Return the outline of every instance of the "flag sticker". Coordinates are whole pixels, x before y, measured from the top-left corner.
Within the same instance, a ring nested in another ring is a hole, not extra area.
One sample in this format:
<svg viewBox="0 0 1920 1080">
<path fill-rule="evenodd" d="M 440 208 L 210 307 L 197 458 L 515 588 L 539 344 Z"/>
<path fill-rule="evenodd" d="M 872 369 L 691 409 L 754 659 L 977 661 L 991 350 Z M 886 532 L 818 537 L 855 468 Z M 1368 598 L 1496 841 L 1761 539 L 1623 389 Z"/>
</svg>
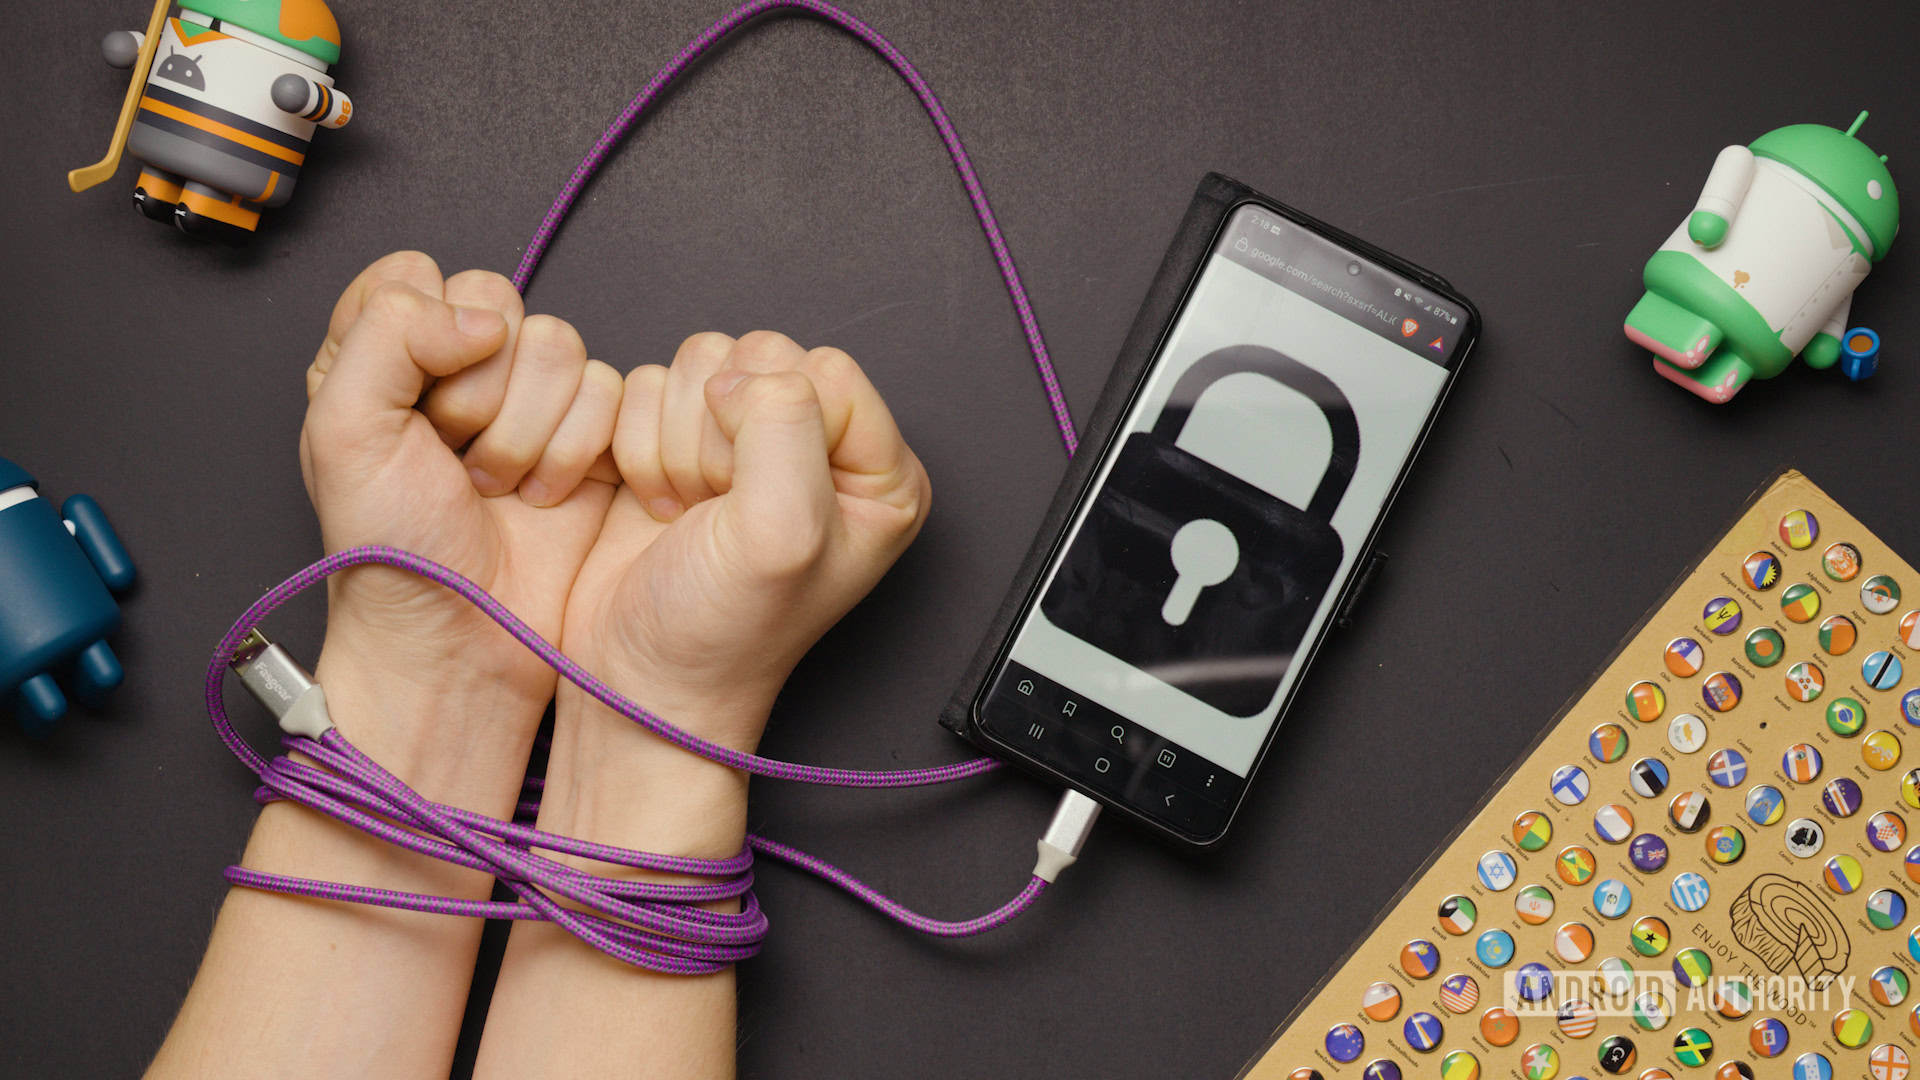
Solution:
<svg viewBox="0 0 1920 1080">
<path fill-rule="evenodd" d="M 1523 922 L 1529 925 L 1541 925 L 1550 919 L 1554 910 L 1555 902 L 1552 893 L 1545 886 L 1533 885 L 1523 888 L 1516 896 L 1515 905 L 1516 913 Z"/>
<path fill-rule="evenodd" d="M 1816 617 L 1820 609 L 1821 604 L 1819 591 L 1811 584 L 1800 582 L 1788 587 L 1782 594 L 1782 614 L 1791 621 L 1804 624 Z"/>
<path fill-rule="evenodd" d="M 1710 780 L 1719 787 L 1728 788 L 1738 786 L 1747 777 L 1748 769 L 1746 758 L 1740 751 L 1730 748 L 1724 748 L 1715 751 L 1708 760 L 1708 771 Z"/>
<path fill-rule="evenodd" d="M 1363 994 L 1362 1003 L 1362 1012 L 1371 1019 L 1377 1021 L 1385 1021 L 1394 1018 L 1398 1013 L 1401 1006 L 1401 995 L 1397 988 L 1390 983 L 1382 981 L 1371 984 Z"/>
<path fill-rule="evenodd" d="M 1603 841 L 1614 844 L 1623 843 L 1632 835 L 1633 825 L 1633 815 L 1627 807 L 1617 804 L 1607 804 L 1596 811 L 1594 818 L 1594 827 L 1596 832 Z"/>
<path fill-rule="evenodd" d="M 1745 642 L 1745 653 L 1749 661 L 1758 667 L 1770 667 L 1778 663 L 1784 656 L 1784 639 L 1779 632 L 1770 627 L 1759 627 L 1750 633 Z"/>
<path fill-rule="evenodd" d="M 1470 898 L 1456 894 L 1444 900 L 1438 910 L 1438 918 L 1443 929 L 1450 934 L 1463 935 L 1471 931 L 1477 919 L 1477 907 Z"/>
<path fill-rule="evenodd" d="M 1829 655 L 1837 656 L 1843 655 L 1852 649 L 1858 640 L 1857 627 L 1851 619 L 1844 615 L 1833 615 L 1822 623 L 1819 633 L 1819 642 L 1821 649 Z"/>
<path fill-rule="evenodd" d="M 1463 1014 L 1473 1010 L 1479 999 L 1479 989 L 1476 981 L 1469 974 L 1459 973 L 1449 976 L 1441 985 L 1440 1000 L 1444 1009 L 1455 1014 Z"/>
<path fill-rule="evenodd" d="M 1780 520 L 1779 533 L 1782 541 L 1795 550 L 1806 550 L 1816 541 L 1819 531 L 1819 527 L 1816 517 L 1809 511 L 1801 509 L 1789 512 Z"/>
<path fill-rule="evenodd" d="M 1706 627 L 1713 635 L 1724 636 L 1732 633 L 1739 628 L 1742 617 L 1742 613 L 1739 603 L 1730 597 L 1717 597 L 1707 603 L 1703 609 L 1702 617 Z"/>
<path fill-rule="evenodd" d="M 1781 568 L 1778 558 L 1768 551 L 1756 551 L 1748 556 L 1743 563 L 1743 578 L 1749 586 L 1757 591 L 1768 591 L 1780 582 Z"/>
<path fill-rule="evenodd" d="M 1619 760 L 1626 752 L 1629 740 L 1626 730 L 1620 725 L 1612 723 L 1607 723 L 1596 726 L 1590 734 L 1588 744 L 1590 753 L 1597 762 L 1609 763 Z"/>
<path fill-rule="evenodd" d="M 1672 640 L 1665 649 L 1664 656 L 1665 663 L 1669 671 L 1682 678 L 1693 676 L 1700 671 L 1704 663 L 1704 650 L 1698 641 L 1690 637 L 1680 637 Z"/>
<path fill-rule="evenodd" d="M 1862 566 L 1860 551 L 1851 543 L 1839 542 L 1828 547 L 1823 556 L 1823 569 L 1830 579 L 1841 582 L 1851 581 L 1859 572 Z"/>
</svg>

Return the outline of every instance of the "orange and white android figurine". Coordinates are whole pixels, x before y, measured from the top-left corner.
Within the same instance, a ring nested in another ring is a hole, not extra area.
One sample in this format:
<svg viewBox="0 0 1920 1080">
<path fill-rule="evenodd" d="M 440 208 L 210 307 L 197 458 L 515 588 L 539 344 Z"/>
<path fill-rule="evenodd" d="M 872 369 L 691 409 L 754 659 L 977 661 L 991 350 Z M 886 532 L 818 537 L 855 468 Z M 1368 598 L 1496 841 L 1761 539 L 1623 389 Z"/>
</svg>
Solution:
<svg viewBox="0 0 1920 1080">
<path fill-rule="evenodd" d="M 291 198 L 316 127 L 340 128 L 352 119 L 354 103 L 334 86 L 328 68 L 340 59 L 341 39 L 338 24 L 324 0 L 190 0 L 175 17 L 166 19 L 152 49 L 142 31 L 114 31 L 102 40 L 103 55 L 115 67 L 148 69 L 124 148 L 143 163 L 134 192 L 135 205 L 150 219 L 171 222 L 190 235 L 231 243 L 245 242 L 257 228 L 263 208 L 283 205 Z"/>
</svg>

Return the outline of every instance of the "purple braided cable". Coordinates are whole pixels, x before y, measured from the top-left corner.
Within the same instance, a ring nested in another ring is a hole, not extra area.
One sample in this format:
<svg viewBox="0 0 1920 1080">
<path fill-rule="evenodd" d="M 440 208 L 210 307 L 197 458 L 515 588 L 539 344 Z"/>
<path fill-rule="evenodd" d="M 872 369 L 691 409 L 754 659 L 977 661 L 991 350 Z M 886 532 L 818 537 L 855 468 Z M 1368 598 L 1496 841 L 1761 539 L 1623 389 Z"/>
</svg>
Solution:
<svg viewBox="0 0 1920 1080">
<path fill-rule="evenodd" d="M 765 13 L 783 10 L 812 14 L 843 30 L 875 50 L 905 80 L 932 120 L 962 181 L 1021 322 L 1037 370 L 1047 394 L 1061 440 L 1069 457 L 1077 450 L 1078 437 L 1030 301 L 986 195 L 958 133 L 925 79 L 891 42 L 855 16 L 821 0 L 752 0 L 734 9 L 690 42 L 635 95 L 574 170 L 531 238 L 511 280 L 524 293 L 536 269 L 582 190 L 649 107 L 700 57 L 742 25 Z"/>
<path fill-rule="evenodd" d="M 644 728 L 700 756 L 759 775 L 829 785 L 875 788 L 919 786 L 979 776 L 1000 766 L 990 757 L 926 769 L 874 772 L 795 765 L 721 747 L 682 730 L 614 691 L 575 663 L 471 580 L 431 560 L 389 547 L 369 546 L 335 553 L 300 571 L 256 600 L 223 637 L 208 668 L 206 691 L 209 716 L 223 743 L 262 780 L 257 801 L 292 800 L 409 851 L 493 875 L 519 898 L 515 901 L 465 900 L 305 879 L 229 866 L 224 876 L 233 885 L 325 899 L 448 915 L 551 921 L 607 954 L 638 967 L 672 974 L 705 974 L 757 954 L 769 925 L 751 891 L 753 850 L 803 868 L 839 886 L 875 909 L 921 932 L 943 937 L 966 937 L 1001 926 L 1027 909 L 1046 886 L 1035 876 L 1014 900 L 986 916 L 954 923 L 913 913 L 844 871 L 795 849 L 754 835 L 732 859 L 708 860 L 638 852 L 541 831 L 522 822 L 536 815 L 545 781 L 528 777 L 512 822 L 426 800 L 351 744 L 336 728 L 316 739 L 284 737 L 283 746 L 313 761 L 311 765 L 286 756 L 265 760 L 236 732 L 224 705 L 225 673 L 243 639 L 281 604 L 342 569 L 378 563 L 406 570 L 442 585 L 473 604 L 568 680 Z M 709 879 L 696 885 L 606 879 L 534 853 L 535 848 L 638 869 Z M 737 913 L 714 912 L 695 905 L 741 898 Z M 554 896 L 573 901 L 587 911 L 562 906 Z"/>
</svg>

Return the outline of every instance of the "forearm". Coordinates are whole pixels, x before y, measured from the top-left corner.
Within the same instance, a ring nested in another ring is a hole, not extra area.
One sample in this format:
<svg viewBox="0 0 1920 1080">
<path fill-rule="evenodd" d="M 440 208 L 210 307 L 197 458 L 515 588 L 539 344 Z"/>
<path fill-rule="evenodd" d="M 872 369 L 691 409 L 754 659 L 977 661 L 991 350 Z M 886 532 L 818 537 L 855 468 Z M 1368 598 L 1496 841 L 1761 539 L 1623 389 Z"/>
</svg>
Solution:
<svg viewBox="0 0 1920 1080">
<path fill-rule="evenodd" d="M 594 950 L 548 922 L 515 924 L 492 1001 L 475 1077 L 625 1077 L 634 1075 L 634 1062 L 646 1061 L 648 1078 L 717 1078 L 734 1074 L 735 983 L 732 969 L 706 976 L 663 975 L 637 969 Z M 673 747 L 567 685 L 558 698 L 554 745 L 539 820 L 541 829 L 638 850 L 705 858 L 730 858 L 744 846 L 747 776 Z M 655 703 L 668 717 L 712 719 L 714 710 L 689 703 L 673 706 Z M 722 708 L 765 713 L 766 705 L 744 693 Z M 647 873 L 582 862 L 598 874 Z M 715 909 L 739 910 L 735 901 Z"/>
<path fill-rule="evenodd" d="M 451 1063 L 483 925 L 478 920 L 295 897 L 234 887 L 221 908 L 203 965 L 148 1076 L 444 1077 Z M 511 747 L 454 760 L 425 751 L 406 731 L 463 724 L 500 733 L 531 731 L 539 712 L 526 716 L 527 701 L 495 693 L 450 697 L 409 677 L 381 673 L 402 670 L 399 666 L 371 667 L 339 636 L 331 636 L 316 673 L 340 733 L 428 798 L 495 816 L 511 816 L 531 735 L 505 738 L 518 744 L 519 766 L 511 766 Z M 254 871 L 467 899 L 486 899 L 492 877 L 397 848 L 305 807 L 280 801 L 262 810 L 241 862 Z"/>
</svg>

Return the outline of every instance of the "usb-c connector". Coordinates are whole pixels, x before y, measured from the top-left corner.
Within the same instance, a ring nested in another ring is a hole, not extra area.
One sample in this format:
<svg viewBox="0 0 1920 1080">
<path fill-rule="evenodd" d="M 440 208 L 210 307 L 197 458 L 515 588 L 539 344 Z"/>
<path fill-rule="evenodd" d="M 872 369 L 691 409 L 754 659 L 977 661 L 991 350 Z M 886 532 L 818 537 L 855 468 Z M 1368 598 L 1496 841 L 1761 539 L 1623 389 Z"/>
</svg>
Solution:
<svg viewBox="0 0 1920 1080">
<path fill-rule="evenodd" d="M 1032 874 L 1049 883 L 1053 882 L 1061 871 L 1074 864 L 1102 809 L 1099 803 L 1076 790 L 1068 790 L 1063 795 L 1047 831 L 1037 844 L 1039 856 Z"/>
<path fill-rule="evenodd" d="M 271 711 L 285 733 L 317 739 L 334 727 L 326 706 L 324 692 L 311 676 L 285 649 L 254 629 L 249 631 L 235 652 L 230 665 L 248 691 Z"/>
</svg>

